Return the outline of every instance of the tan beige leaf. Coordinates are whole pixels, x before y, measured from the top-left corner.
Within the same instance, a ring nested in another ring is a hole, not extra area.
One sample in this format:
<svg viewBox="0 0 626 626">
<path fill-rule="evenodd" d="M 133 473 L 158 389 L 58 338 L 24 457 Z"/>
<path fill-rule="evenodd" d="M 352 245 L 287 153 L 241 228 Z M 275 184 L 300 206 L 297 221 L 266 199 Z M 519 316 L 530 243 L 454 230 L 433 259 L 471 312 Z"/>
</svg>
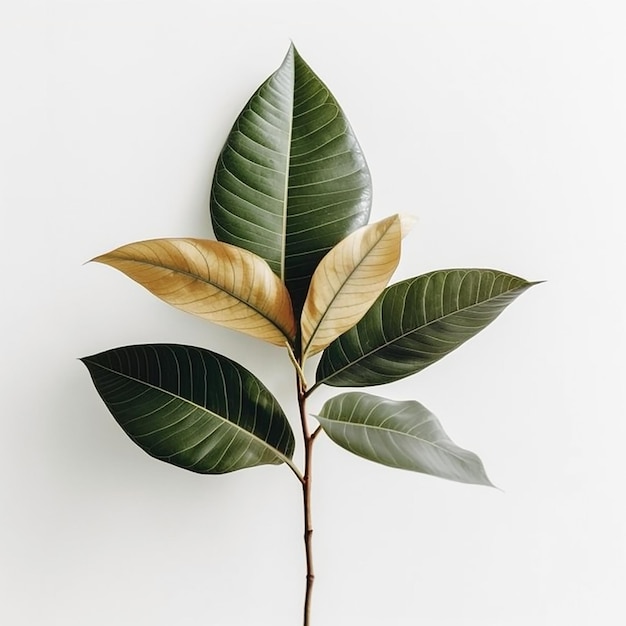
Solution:
<svg viewBox="0 0 626 626">
<path fill-rule="evenodd" d="M 249 251 L 221 242 L 188 238 L 171 238 L 142 241 L 129 244 L 91 260 L 109 265 L 119 270 L 169 304 L 210 321 L 284 347 L 286 340 L 293 341 L 296 329 L 290 298 L 286 288 L 264 260 Z"/>
<path fill-rule="evenodd" d="M 336 338 L 355 325 L 368 310 L 387 284 L 396 268 L 400 258 L 401 240 L 411 226 L 411 218 L 395 215 L 378 222 L 361 228 L 351 234 L 338 244 L 323 258 L 313 275 L 301 319 L 303 359 L 322 350 Z"/>
</svg>

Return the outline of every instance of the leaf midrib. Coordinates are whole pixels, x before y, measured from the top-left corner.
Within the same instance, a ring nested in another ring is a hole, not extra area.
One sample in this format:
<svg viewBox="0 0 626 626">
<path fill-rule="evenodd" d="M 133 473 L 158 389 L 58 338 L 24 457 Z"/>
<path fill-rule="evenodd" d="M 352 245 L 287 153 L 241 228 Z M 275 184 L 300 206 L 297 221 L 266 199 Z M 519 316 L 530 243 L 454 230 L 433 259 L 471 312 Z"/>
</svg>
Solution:
<svg viewBox="0 0 626 626">
<path fill-rule="evenodd" d="M 289 190 L 289 177 L 291 166 L 292 143 L 294 116 L 295 96 L 296 68 L 296 62 L 294 46 L 292 44 L 289 52 L 292 60 L 293 68 L 291 96 L 291 108 L 289 116 L 289 128 L 287 136 L 287 148 L 285 157 L 285 180 L 283 194 L 282 236 L 281 243 L 281 257 L 280 261 L 281 281 L 285 284 L 286 272 L 286 251 L 287 229 L 288 206 Z"/>
</svg>

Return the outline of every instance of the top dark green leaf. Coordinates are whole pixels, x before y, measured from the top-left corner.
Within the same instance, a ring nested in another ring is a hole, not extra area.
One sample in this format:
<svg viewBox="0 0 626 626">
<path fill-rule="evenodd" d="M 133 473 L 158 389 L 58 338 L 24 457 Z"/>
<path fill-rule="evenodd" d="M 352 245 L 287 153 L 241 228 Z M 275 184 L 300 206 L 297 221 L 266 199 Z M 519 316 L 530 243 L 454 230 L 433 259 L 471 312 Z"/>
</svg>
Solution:
<svg viewBox="0 0 626 626">
<path fill-rule="evenodd" d="M 236 120 L 218 160 L 211 192 L 211 216 L 215 235 L 219 240 L 250 250 L 266 260 L 272 269 L 286 284 L 291 295 L 296 315 L 300 313 L 313 272 L 323 256 L 350 233 L 368 221 L 371 201 L 371 179 L 363 154 L 346 118 L 332 94 L 296 51 L 295 47 L 291 46 L 280 68 L 265 81 L 252 97 Z"/>
</svg>

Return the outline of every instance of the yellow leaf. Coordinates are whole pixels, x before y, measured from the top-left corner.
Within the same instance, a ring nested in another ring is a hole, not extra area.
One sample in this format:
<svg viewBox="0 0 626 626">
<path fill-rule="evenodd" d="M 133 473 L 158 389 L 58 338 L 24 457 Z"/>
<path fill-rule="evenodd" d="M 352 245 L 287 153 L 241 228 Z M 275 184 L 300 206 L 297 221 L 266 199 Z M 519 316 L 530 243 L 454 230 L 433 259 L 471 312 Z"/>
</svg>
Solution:
<svg viewBox="0 0 626 626">
<path fill-rule="evenodd" d="M 264 260 L 252 253 L 231 245 L 215 241 L 186 238 L 148 240 L 129 244 L 91 260 L 109 265 L 121 271 L 168 304 L 210 321 L 281 346 L 294 340 L 296 327 L 289 295 L 286 288 Z"/>
<path fill-rule="evenodd" d="M 410 226 L 411 218 L 395 215 L 378 222 L 361 228 L 351 234 L 338 244 L 323 258 L 313 275 L 301 319 L 303 359 L 322 350 L 336 338 L 356 324 L 368 310 L 387 284 L 396 268 L 400 258 L 401 240 Z"/>
</svg>

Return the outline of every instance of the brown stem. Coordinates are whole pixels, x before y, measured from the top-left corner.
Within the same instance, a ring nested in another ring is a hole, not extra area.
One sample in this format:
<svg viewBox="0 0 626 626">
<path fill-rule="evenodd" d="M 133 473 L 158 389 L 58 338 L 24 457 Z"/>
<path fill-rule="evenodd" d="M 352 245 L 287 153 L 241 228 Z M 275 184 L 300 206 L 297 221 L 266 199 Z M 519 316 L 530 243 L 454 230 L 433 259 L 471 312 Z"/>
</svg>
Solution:
<svg viewBox="0 0 626 626">
<path fill-rule="evenodd" d="M 312 545 L 312 537 L 313 533 L 311 509 L 312 456 L 314 437 L 310 434 L 306 411 L 306 390 L 302 378 L 298 376 L 298 401 L 305 449 L 304 472 L 302 483 L 303 491 L 304 519 L 304 537 L 306 561 L 306 586 L 304 606 L 304 626 L 309 626 L 310 622 L 312 591 L 314 580 Z"/>
</svg>

